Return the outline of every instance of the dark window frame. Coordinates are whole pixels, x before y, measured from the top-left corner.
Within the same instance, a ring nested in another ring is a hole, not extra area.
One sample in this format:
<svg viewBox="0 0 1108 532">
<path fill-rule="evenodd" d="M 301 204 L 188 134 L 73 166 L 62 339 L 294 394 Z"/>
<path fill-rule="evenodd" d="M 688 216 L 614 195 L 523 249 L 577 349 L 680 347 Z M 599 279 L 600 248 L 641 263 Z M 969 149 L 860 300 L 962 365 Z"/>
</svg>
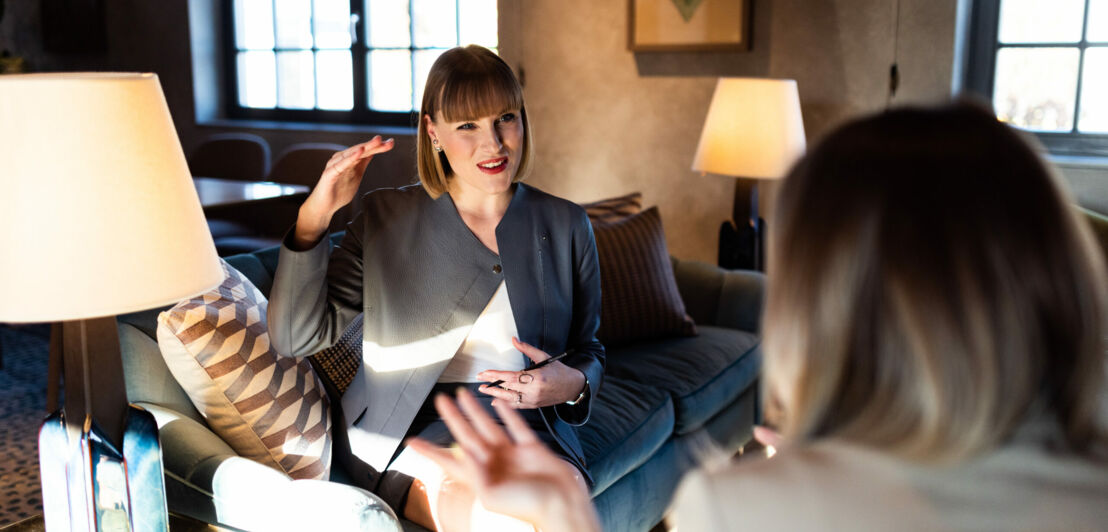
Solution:
<svg viewBox="0 0 1108 532">
<path fill-rule="evenodd" d="M 223 8 L 221 29 L 223 62 L 225 114 L 230 119 L 287 122 L 347 124 L 377 126 L 394 126 L 416 128 L 418 124 L 418 114 L 416 110 L 404 112 L 389 112 L 370 109 L 368 103 L 368 73 L 367 56 L 371 50 L 401 50 L 405 48 L 395 47 L 370 48 L 366 45 L 365 28 L 367 21 L 364 11 L 365 0 L 350 0 L 350 13 L 358 19 L 354 25 L 356 37 L 351 44 L 353 87 L 353 109 L 348 111 L 322 110 L 318 109 L 304 110 L 276 108 L 253 108 L 240 105 L 238 97 L 237 53 L 238 49 L 235 41 L 234 12 L 234 0 L 225 0 L 221 3 Z M 425 50 L 444 49 L 439 47 L 416 47 L 413 37 L 407 49 L 413 54 L 412 83 L 414 92 L 415 85 L 414 55 L 416 51 Z M 410 32 L 414 17 L 413 8 L 409 2 L 409 26 Z M 455 0 L 456 26 L 461 23 L 457 18 L 459 0 Z M 274 52 L 284 51 L 275 47 Z M 313 46 L 310 51 L 319 51 Z M 460 28 L 456 35 L 460 38 Z M 312 7 L 314 14 L 314 1 Z"/>
<path fill-rule="evenodd" d="M 967 67 L 964 76 L 966 89 L 984 98 L 992 105 L 997 52 L 1002 47 L 998 40 L 1000 9 L 1000 0 L 974 0 L 971 18 Z M 1108 47 L 1105 43 L 1091 43 L 1087 42 L 1088 15 L 1090 0 L 1085 0 L 1082 39 L 1076 43 L 1032 43 L 1004 44 L 1003 47 L 1054 47 L 1077 48 L 1081 50 L 1078 68 L 1078 80 L 1072 129 L 1069 133 L 1049 132 L 1033 132 L 1048 150 L 1055 155 L 1108 157 L 1108 134 L 1096 133 L 1079 133 L 1076 128 L 1079 115 L 1083 87 L 1082 78 L 1085 58 L 1084 49 Z"/>
</svg>

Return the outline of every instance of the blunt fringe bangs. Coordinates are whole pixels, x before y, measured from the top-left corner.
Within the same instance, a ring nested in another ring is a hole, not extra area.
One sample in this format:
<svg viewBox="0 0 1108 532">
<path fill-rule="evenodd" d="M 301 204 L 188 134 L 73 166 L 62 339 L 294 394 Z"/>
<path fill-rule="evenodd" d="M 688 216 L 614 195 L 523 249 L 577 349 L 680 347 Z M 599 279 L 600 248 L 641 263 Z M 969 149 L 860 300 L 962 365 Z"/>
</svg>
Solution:
<svg viewBox="0 0 1108 532">
<path fill-rule="evenodd" d="M 514 181 L 522 181 L 530 171 L 532 160 L 532 135 L 524 103 L 522 88 L 511 67 L 492 51 L 477 45 L 449 49 L 437 59 L 429 72 L 422 99 L 418 129 L 417 158 L 419 177 L 426 191 L 434 198 L 447 191 L 447 180 L 454 174 L 445 155 L 434 151 L 423 117 L 429 115 L 433 121 L 440 112 L 443 119 L 450 122 L 469 120 L 501 113 L 514 109 L 519 109 L 524 128 L 524 135 L 521 159 Z"/>
</svg>

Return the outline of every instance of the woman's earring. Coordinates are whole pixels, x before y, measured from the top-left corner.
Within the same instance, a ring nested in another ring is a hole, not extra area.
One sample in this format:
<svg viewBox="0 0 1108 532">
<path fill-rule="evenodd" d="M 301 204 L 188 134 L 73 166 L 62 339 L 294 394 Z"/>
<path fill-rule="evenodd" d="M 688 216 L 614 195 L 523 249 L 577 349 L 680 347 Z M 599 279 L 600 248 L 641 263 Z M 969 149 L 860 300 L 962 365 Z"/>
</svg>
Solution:
<svg viewBox="0 0 1108 532">
<path fill-rule="evenodd" d="M 443 151 L 442 147 L 440 147 L 437 139 L 433 139 L 432 141 L 433 145 L 433 149 L 437 152 L 441 153 Z"/>
</svg>

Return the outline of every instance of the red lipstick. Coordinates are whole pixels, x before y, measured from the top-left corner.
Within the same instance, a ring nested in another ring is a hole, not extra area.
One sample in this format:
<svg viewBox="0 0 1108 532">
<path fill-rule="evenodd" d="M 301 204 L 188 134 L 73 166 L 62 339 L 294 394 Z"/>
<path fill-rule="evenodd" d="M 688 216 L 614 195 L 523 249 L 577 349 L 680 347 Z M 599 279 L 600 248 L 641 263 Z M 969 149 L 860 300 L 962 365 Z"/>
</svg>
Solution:
<svg viewBox="0 0 1108 532">
<path fill-rule="evenodd" d="M 497 174 L 503 171 L 507 168 L 508 157 L 499 157 L 477 163 L 477 168 L 481 171 L 487 174 Z"/>
</svg>

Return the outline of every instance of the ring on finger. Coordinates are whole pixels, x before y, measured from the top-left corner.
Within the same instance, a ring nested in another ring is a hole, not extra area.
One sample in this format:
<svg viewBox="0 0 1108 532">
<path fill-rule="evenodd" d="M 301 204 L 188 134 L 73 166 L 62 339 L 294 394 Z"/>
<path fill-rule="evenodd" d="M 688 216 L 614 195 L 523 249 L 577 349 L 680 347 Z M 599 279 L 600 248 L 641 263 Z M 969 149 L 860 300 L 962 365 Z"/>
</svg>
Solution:
<svg viewBox="0 0 1108 532">
<path fill-rule="evenodd" d="M 516 403 L 517 405 L 522 403 L 522 394 L 521 392 L 517 392 L 517 401 Z"/>
<path fill-rule="evenodd" d="M 532 382 L 534 377 L 530 374 L 522 371 L 517 380 L 521 384 L 528 384 Z"/>
</svg>

